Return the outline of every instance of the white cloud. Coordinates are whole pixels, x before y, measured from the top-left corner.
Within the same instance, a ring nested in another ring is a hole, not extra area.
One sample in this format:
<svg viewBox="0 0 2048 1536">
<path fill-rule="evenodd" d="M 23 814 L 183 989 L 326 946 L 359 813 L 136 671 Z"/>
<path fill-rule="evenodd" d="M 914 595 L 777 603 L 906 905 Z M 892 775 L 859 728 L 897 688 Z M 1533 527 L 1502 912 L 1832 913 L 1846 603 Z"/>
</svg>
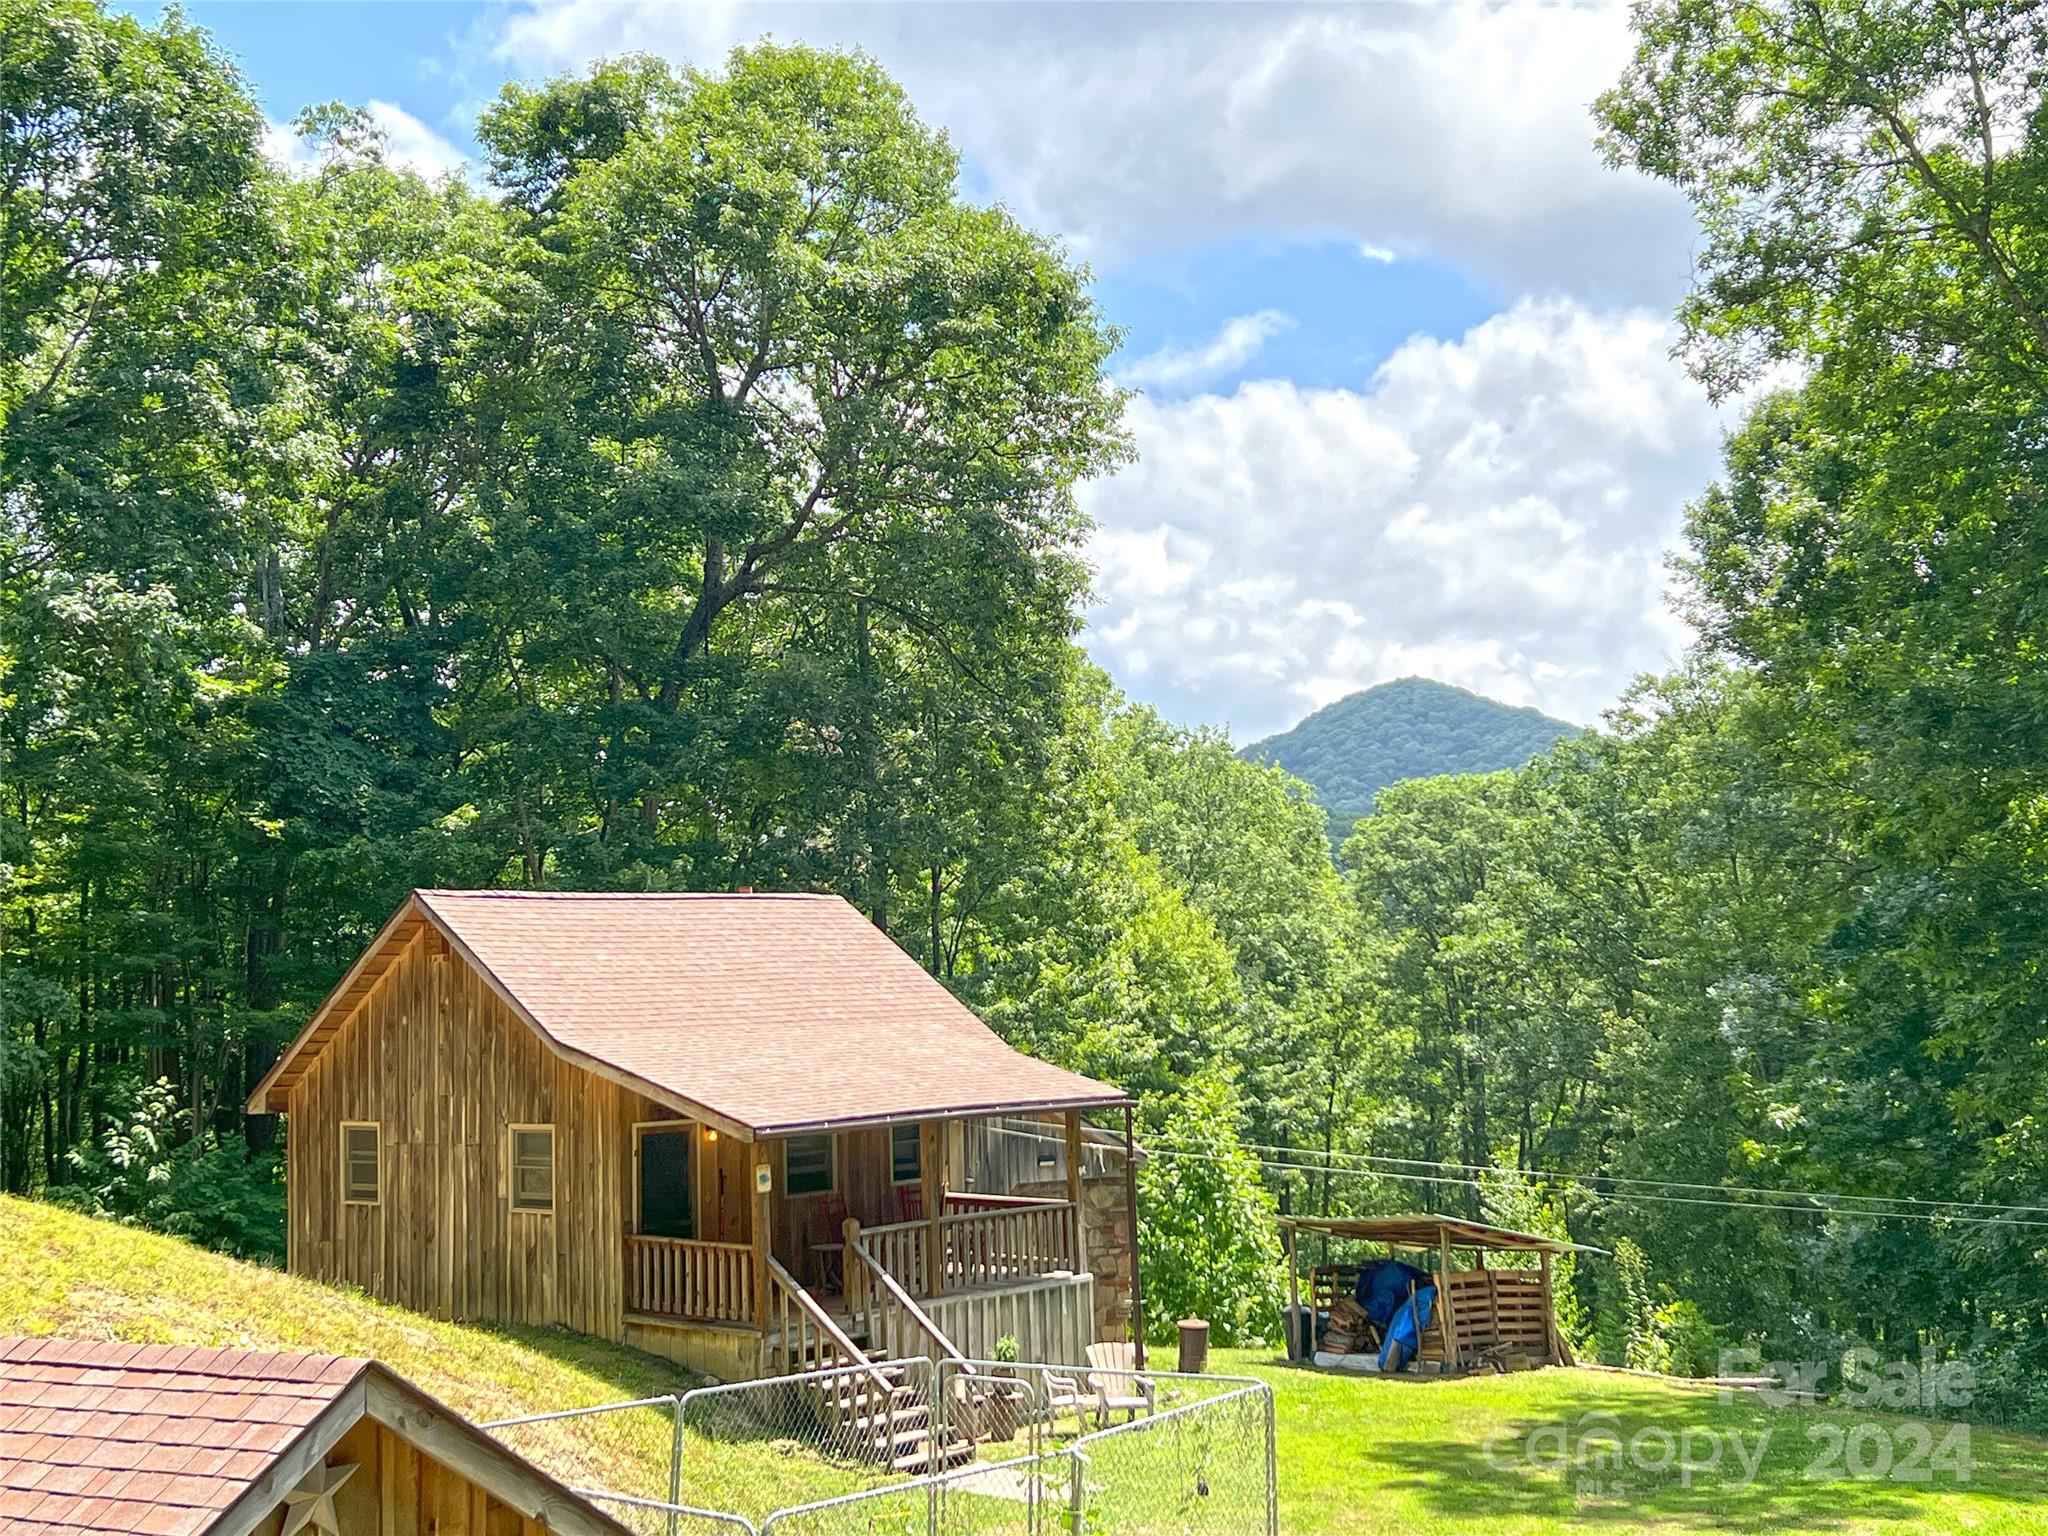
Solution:
<svg viewBox="0 0 2048 1536">
<path fill-rule="evenodd" d="M 467 167 L 467 156 L 446 138 L 404 109 L 393 104 L 374 99 L 366 104 L 372 120 L 385 135 L 388 159 L 431 179 Z"/>
<path fill-rule="evenodd" d="M 1668 304 L 1685 278 L 1692 224 L 1677 194 L 1643 179 L 1608 171 L 1594 152 L 1590 100 L 1617 76 L 1630 46 L 1621 4 L 1563 5 L 1534 0 L 1309 8 L 1268 5 L 676 5 L 667 0 L 528 0 L 492 17 L 496 58 L 526 72 L 578 67 L 592 58 L 639 48 L 704 65 L 763 33 L 866 48 L 900 79 L 923 114 L 953 134 L 985 188 L 1035 226 L 1062 232 L 1089 258 L 1111 265 L 1232 238 L 1332 238 L 1454 262 L 1519 291 L 1560 289 L 1610 302 Z"/>
<path fill-rule="evenodd" d="M 374 127 L 383 135 L 387 162 L 413 170 L 430 179 L 467 169 L 468 158 L 458 147 L 402 107 L 374 98 L 363 106 Z M 320 156 L 288 123 L 266 122 L 262 142 L 263 151 L 275 162 L 296 173 L 317 165 Z"/>
<path fill-rule="evenodd" d="M 317 156 L 289 123 L 266 121 L 261 140 L 262 151 L 275 164 L 294 172 L 308 169 L 317 162 Z"/>
<path fill-rule="evenodd" d="M 1294 327 L 1293 317 L 1272 308 L 1229 319 L 1211 339 L 1194 346 L 1167 346 L 1115 369 L 1118 382 L 1130 387 L 1169 391 L 1185 389 L 1232 375 L 1252 360 L 1272 337 Z"/>
<path fill-rule="evenodd" d="M 1668 354 L 1673 334 L 1660 318 L 1686 284 L 1695 227 L 1678 193 L 1601 164 L 1589 104 L 1622 70 L 1631 42 L 1620 1 L 1471 0 L 1313 8 L 1283 5 L 676 5 L 667 0 L 526 0 L 486 21 L 493 62 L 536 74 L 639 48 L 703 66 L 764 34 L 867 49 L 962 150 L 977 195 L 1001 200 L 1030 225 L 1061 234 L 1096 266 L 1149 269 L 1216 246 L 1341 240 L 1364 262 L 1442 263 L 1519 300 L 1457 339 L 1411 339 L 1359 388 L 1306 388 L 1279 378 L 1177 399 L 1240 374 L 1294 300 L 1280 293 L 1205 342 L 1154 351 L 1118 373 L 1157 392 L 1132 404 L 1140 461 L 1084 493 L 1099 526 L 1089 645 L 1124 683 L 1178 719 L 1226 720 L 1247 740 L 1371 681 L 1420 672 L 1582 721 L 1594 719 L 1636 670 L 1666 664 L 1684 637 L 1664 603 L 1666 549 L 1717 457 L 1718 421 Z"/>
<path fill-rule="evenodd" d="M 1303 388 L 1285 381 L 1244 382 L 1229 394 L 1132 404 L 1138 463 L 1086 491 L 1100 529 L 1093 550 L 1099 606 L 1090 614 L 1089 647 L 1122 681 L 1178 718 L 1224 719 L 1249 740 L 1357 687 L 1418 672 L 1584 722 L 1596 718 L 1635 671 L 1667 665 L 1683 636 L 1665 603 L 1665 558 L 1686 502 L 1713 472 L 1719 420 L 1670 356 L 1671 327 L 1642 311 L 1593 311 L 1571 300 L 1522 301 L 1451 342 L 1418 337 L 1401 347 L 1361 390 Z"/>
</svg>

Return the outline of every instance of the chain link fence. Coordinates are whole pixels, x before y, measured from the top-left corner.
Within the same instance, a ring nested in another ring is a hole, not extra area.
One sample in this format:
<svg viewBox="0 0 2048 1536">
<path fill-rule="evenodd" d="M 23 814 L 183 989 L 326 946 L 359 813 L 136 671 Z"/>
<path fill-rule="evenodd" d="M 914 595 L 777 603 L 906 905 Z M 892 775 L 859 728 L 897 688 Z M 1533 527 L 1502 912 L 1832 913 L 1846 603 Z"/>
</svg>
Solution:
<svg viewBox="0 0 2048 1536">
<path fill-rule="evenodd" d="M 500 1421 L 484 1427 L 643 1536 L 728 1536 L 737 1531 L 785 1536 L 1110 1536 L 1278 1536 L 1271 1388 L 1252 1379 L 1008 1362 L 911 1359 L 697 1389 L 681 1395 Z"/>
<path fill-rule="evenodd" d="M 595 1489 L 620 1500 L 680 1502 L 673 1471 L 679 1464 L 678 1399 L 672 1395 L 531 1415 L 483 1424 L 481 1428 L 570 1488 L 591 1497 Z M 637 1522 L 620 1517 L 629 1527 Z"/>
<path fill-rule="evenodd" d="M 861 1367 L 841 1367 L 693 1390 L 679 1397 L 677 1499 L 686 1504 L 734 1511 L 758 1523 L 777 1510 L 822 1498 L 903 1483 L 973 1458 L 975 1448 L 946 1415 L 931 1361 L 912 1358 Z"/>
</svg>

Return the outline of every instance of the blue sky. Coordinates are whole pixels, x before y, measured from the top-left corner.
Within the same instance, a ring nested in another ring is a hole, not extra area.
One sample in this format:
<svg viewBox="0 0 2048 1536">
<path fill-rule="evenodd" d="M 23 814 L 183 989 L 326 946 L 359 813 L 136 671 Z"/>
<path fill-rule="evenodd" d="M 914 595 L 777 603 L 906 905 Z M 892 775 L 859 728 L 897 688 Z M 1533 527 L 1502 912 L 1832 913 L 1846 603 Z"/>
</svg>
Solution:
<svg viewBox="0 0 2048 1536">
<path fill-rule="evenodd" d="M 1586 105 L 1626 58 L 1625 16 L 1603 4 L 1257 5 L 685 5 L 666 0 L 516 0 L 512 3 L 202 3 L 187 8 L 239 61 L 272 123 L 328 99 L 371 107 L 398 155 L 432 174 L 463 166 L 477 111 L 507 79 L 544 77 L 634 48 L 705 66 L 760 35 L 868 49 L 961 147 L 970 191 L 1061 237 L 1094 270 L 1101 307 L 1128 335 L 1117 369 L 1133 388 L 1138 464 L 1083 492 L 1098 525 L 1088 647 L 1127 690 L 1181 721 L 1224 724 L 1249 740 L 1368 683 L 1419 672 L 1586 722 L 1611 703 L 1633 672 L 1667 664 L 1685 637 L 1664 603 L 1665 560 L 1683 509 L 1712 474 L 1718 419 L 1668 355 L 1693 232 L 1673 195 L 1600 165 Z"/>
</svg>

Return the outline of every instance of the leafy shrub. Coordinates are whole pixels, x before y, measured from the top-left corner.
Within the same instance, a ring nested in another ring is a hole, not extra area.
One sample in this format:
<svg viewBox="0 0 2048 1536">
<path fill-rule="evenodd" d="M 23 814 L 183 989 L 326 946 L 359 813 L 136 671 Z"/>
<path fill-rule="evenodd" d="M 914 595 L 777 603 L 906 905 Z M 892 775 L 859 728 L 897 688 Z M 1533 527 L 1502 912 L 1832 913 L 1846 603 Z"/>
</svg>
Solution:
<svg viewBox="0 0 2048 1536">
<path fill-rule="evenodd" d="M 1656 1308 L 1652 1327 L 1665 1363 L 1664 1369 L 1673 1375 L 1698 1377 L 1717 1374 L 1722 1353 L 1728 1342 L 1691 1300 L 1677 1300 Z"/>
<path fill-rule="evenodd" d="M 1603 1269 L 1597 1337 L 1599 1357 L 1606 1363 L 1679 1376 L 1703 1376 L 1715 1374 L 1729 1340 L 1690 1299 L 1659 1299 L 1643 1249 L 1630 1237 L 1616 1242 L 1613 1257 Z"/>
<path fill-rule="evenodd" d="M 1619 1239 L 1601 1277 L 1597 1336 L 1599 1357 L 1605 1363 L 1661 1372 L 1667 1369 L 1669 1357 L 1658 1328 L 1657 1309 L 1651 1287 L 1647 1255 L 1632 1238 Z"/>
<path fill-rule="evenodd" d="M 1175 1319 L 1188 1315 L 1206 1318 L 1219 1345 L 1267 1343 L 1278 1321 L 1281 1267 L 1273 1198 L 1262 1182 L 1258 1164 L 1239 1142 L 1231 1091 L 1222 1079 L 1209 1075 L 1192 1081 L 1183 1094 L 1164 1106 L 1148 1106 L 1148 1134 L 1157 1148 L 1139 1172 L 1140 1246 L 1150 1331 L 1164 1338 Z"/>
<path fill-rule="evenodd" d="M 281 1264 L 284 1254 L 285 1195 L 281 1159 L 273 1152 L 252 1156 L 241 1136 L 206 1134 L 195 1140 L 183 1135 L 189 1113 L 178 1107 L 171 1083 L 161 1080 L 137 1089 L 131 1110 L 106 1128 L 99 1141 L 74 1148 L 66 1157 L 76 1178 L 49 1191 L 50 1200 L 71 1209 L 187 1239 L 239 1257 Z"/>
</svg>

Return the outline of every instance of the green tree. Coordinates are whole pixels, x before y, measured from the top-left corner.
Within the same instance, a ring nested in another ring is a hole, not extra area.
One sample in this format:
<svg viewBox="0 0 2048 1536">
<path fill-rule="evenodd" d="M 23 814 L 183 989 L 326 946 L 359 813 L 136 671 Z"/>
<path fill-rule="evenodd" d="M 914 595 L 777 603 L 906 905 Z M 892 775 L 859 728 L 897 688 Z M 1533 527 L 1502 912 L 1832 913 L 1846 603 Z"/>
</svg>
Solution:
<svg viewBox="0 0 2048 1536">
<path fill-rule="evenodd" d="M 1178 1317 L 1207 1319 L 1218 1344 L 1237 1345 L 1266 1342 L 1274 1336 L 1282 1287 L 1275 1203 L 1260 1175 L 1258 1163 L 1238 1145 L 1232 1127 L 1240 1117 L 1236 1090 L 1221 1077 L 1207 1076 L 1188 1083 L 1169 1106 L 1148 1107 L 1146 1119 L 1159 1144 L 1138 1173 L 1142 1221 L 1141 1259 L 1150 1333 L 1165 1338 Z"/>
<path fill-rule="evenodd" d="M 589 79 L 508 90 L 481 125 L 495 177 L 525 213 L 533 270 L 551 296 L 539 345 L 565 384 L 532 432 L 570 434 L 572 451 L 535 459 L 508 479 L 498 532 L 551 572 L 556 598 L 534 684 L 603 723 L 602 769 L 584 780 L 500 784 L 499 798 L 526 800 L 530 869 L 588 830 L 598 849 L 578 865 L 611 878 L 653 878 L 688 849 L 696 875 L 800 865 L 799 836 L 818 811 L 775 804 L 786 783 L 828 783 L 852 812 L 836 830 L 835 874 L 887 921 L 901 795 L 888 785 L 905 726 L 969 691 L 987 721 L 946 720 L 938 738 L 1012 735 L 1050 700 L 1080 581 L 1074 480 L 1117 460 L 1121 401 L 1100 371 L 1116 340 L 1097 318 L 1080 271 L 1004 214 L 962 199 L 955 154 L 868 60 L 765 45 L 735 52 L 722 73 L 675 73 L 647 59 L 600 66 Z M 485 749 L 516 776 L 555 770 L 508 739 Z M 950 670 L 939 689 L 891 673 L 930 660 Z"/>
</svg>

